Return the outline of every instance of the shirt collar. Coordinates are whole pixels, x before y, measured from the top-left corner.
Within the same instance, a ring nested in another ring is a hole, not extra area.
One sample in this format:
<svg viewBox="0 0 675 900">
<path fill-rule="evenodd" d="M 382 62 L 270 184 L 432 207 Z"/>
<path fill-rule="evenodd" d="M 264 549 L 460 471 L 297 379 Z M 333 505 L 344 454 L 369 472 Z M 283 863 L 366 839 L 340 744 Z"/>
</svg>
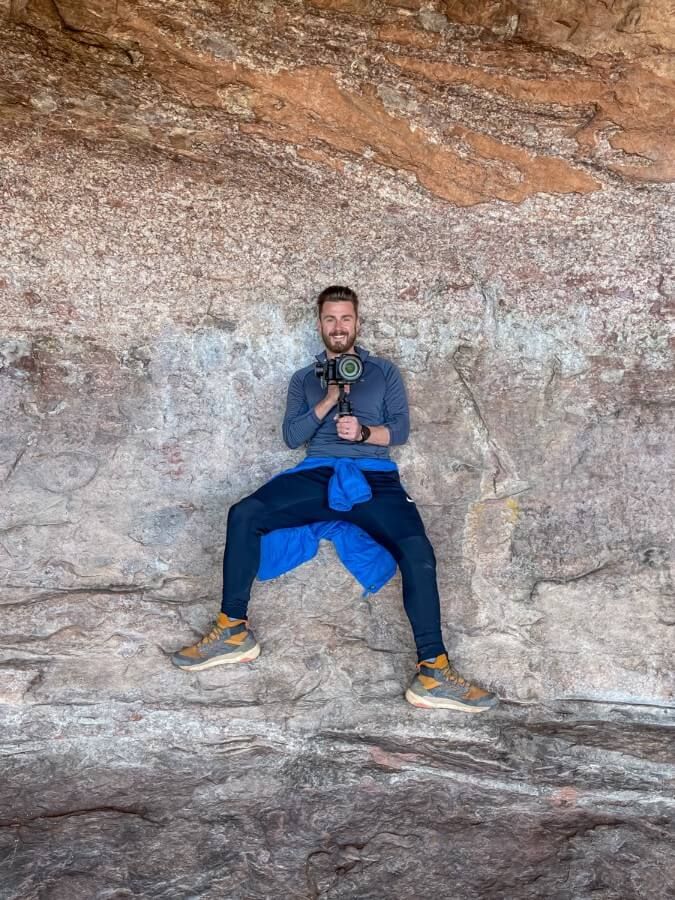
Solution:
<svg viewBox="0 0 675 900">
<path fill-rule="evenodd" d="M 369 355 L 369 351 L 356 343 L 354 346 L 354 351 L 360 358 L 364 363 Z M 325 362 L 327 358 L 326 350 L 325 349 L 318 354 L 314 357 L 321 362 Z"/>
</svg>

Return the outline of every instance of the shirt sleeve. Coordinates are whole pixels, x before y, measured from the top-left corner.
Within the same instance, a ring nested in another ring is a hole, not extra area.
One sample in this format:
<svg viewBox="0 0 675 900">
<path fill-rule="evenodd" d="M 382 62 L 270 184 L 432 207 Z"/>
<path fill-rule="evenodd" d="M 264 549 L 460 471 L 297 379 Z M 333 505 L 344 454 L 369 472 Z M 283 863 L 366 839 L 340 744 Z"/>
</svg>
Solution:
<svg viewBox="0 0 675 900">
<path fill-rule="evenodd" d="M 290 449 L 295 449 L 312 438 L 322 421 L 316 414 L 313 407 L 309 408 L 305 395 L 302 376 L 297 371 L 292 377 L 288 388 L 286 410 L 282 427 L 283 440 Z"/>
<path fill-rule="evenodd" d="M 390 445 L 404 444 L 408 440 L 409 432 L 409 410 L 405 386 L 399 370 L 395 365 L 391 364 L 385 374 L 385 383 L 384 411 L 385 419 L 383 423 L 390 430 Z"/>
</svg>

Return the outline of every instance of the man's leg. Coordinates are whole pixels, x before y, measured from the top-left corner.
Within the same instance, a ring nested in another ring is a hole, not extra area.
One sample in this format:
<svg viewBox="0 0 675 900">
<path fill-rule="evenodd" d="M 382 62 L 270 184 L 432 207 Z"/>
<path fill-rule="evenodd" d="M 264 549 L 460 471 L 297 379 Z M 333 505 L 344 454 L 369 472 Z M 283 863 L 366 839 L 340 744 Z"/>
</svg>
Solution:
<svg viewBox="0 0 675 900">
<path fill-rule="evenodd" d="M 180 668 L 191 671 L 198 671 L 218 665 L 251 661 L 259 656 L 260 648 L 246 621 L 250 590 L 259 568 L 261 539 L 263 534 L 278 528 L 286 528 L 339 517 L 343 514 L 327 507 L 327 485 L 333 471 L 331 466 L 304 470 L 275 477 L 251 494 L 234 504 L 229 510 L 223 566 L 223 592 L 221 610 L 212 629 L 194 645 L 182 649 L 172 655 L 172 662 Z"/>
<path fill-rule="evenodd" d="M 365 470 L 364 474 L 370 484 L 373 494 L 371 500 L 356 505 L 343 516 L 360 527 L 388 549 L 397 562 L 402 576 L 403 605 L 412 628 L 419 660 L 429 659 L 445 652 L 441 630 L 440 603 L 436 577 L 436 558 L 415 503 L 408 498 L 396 471 L 380 472 Z"/>
<path fill-rule="evenodd" d="M 279 528 L 288 528 L 325 520 L 340 518 L 342 514 L 330 508 L 327 501 L 327 485 L 333 473 L 332 467 L 321 466 L 275 477 L 230 507 L 227 523 L 226 543 L 223 560 L 223 581 L 221 610 L 232 618 L 246 619 L 251 588 L 259 569 L 262 535 Z"/>
<path fill-rule="evenodd" d="M 498 702 L 498 697 L 463 678 L 449 662 L 441 635 L 440 608 L 436 576 L 436 562 L 434 553 L 415 505 L 402 486 L 397 472 L 369 472 L 363 472 L 374 491 L 371 500 L 357 505 L 346 515 L 387 548 L 397 561 L 402 577 L 404 607 L 411 624 L 417 648 L 418 660 L 416 675 L 405 694 L 406 699 L 415 706 L 448 709 L 477 713 L 494 707 Z"/>
</svg>

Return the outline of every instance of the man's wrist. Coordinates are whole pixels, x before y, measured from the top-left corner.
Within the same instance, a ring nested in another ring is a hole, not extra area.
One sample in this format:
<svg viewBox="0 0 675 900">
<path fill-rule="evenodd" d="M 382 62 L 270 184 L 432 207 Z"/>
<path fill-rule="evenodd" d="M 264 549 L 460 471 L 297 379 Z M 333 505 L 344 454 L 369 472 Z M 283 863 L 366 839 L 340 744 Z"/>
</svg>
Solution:
<svg viewBox="0 0 675 900">
<path fill-rule="evenodd" d="M 317 403 L 313 408 L 314 414 L 321 420 L 323 420 L 330 410 L 335 404 L 329 405 L 325 403 L 325 399 Z"/>
<path fill-rule="evenodd" d="M 362 424 L 358 443 L 363 443 L 367 442 L 371 434 L 371 429 L 367 426 Z"/>
</svg>

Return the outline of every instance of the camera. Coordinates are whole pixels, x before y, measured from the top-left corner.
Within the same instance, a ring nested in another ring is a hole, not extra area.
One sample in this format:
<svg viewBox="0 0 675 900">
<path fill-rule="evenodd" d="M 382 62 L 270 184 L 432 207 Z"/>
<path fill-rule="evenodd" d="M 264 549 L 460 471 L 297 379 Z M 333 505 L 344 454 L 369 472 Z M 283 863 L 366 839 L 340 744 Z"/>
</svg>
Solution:
<svg viewBox="0 0 675 900">
<path fill-rule="evenodd" d="M 363 362 L 357 354 L 342 354 L 324 362 L 319 361 L 315 362 L 315 375 L 321 379 L 321 385 L 324 389 L 331 383 L 339 385 L 338 410 L 338 416 L 349 416 L 353 414 L 350 402 L 344 391 L 345 384 L 351 384 L 361 379 L 363 372 Z"/>
<path fill-rule="evenodd" d="M 361 378 L 363 371 L 363 364 L 359 356 L 355 354 L 342 354 L 334 358 L 328 359 L 324 362 L 316 361 L 315 366 L 315 373 L 321 380 L 321 386 L 325 389 L 329 383 L 343 384 L 356 382 Z"/>
</svg>

